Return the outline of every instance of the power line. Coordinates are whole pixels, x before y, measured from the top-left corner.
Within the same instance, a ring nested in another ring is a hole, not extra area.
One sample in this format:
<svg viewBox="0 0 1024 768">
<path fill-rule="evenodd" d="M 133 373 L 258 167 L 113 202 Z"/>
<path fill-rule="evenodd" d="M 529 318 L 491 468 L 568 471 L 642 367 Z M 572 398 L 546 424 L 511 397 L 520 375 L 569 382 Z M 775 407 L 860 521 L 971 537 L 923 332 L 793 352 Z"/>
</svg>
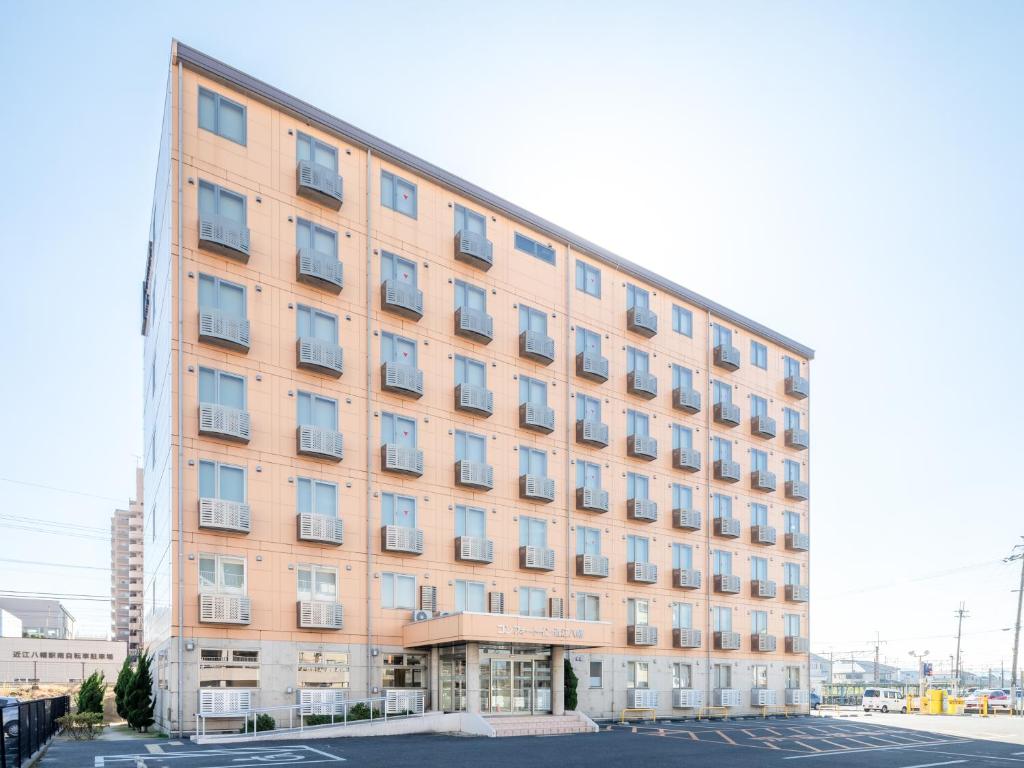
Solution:
<svg viewBox="0 0 1024 768">
<path fill-rule="evenodd" d="M 894 581 L 833 594 L 823 596 L 819 599 L 832 599 L 874 591 L 889 589 L 897 586 L 940 578 L 962 572 L 1002 564 L 1003 560 L 987 561 L 959 567 L 898 581 Z"/>
<path fill-rule="evenodd" d="M 4 477 L 0 477 L 0 481 L 31 487 L 75 495 L 100 499 L 108 501 L 112 501 L 119 504 L 124 503 L 124 499 L 105 496 L 99 494 L 63 488 L 35 482 Z"/>
<path fill-rule="evenodd" d="M 4 513 L 0 513 L 0 518 L 26 524 L 50 526 L 58 526 L 62 528 L 79 530 L 104 534 L 109 536 L 110 528 L 103 526 L 92 526 L 58 520 L 26 516 L 15 515 Z"/>
<path fill-rule="evenodd" d="M 111 599 L 111 595 L 100 596 L 96 595 L 74 594 L 69 594 L 45 592 L 11 590 L 1 589 L 0 596 L 5 597 L 27 597 L 39 599 L 80 600 L 92 600 L 109 602 Z"/>
<path fill-rule="evenodd" d="M 30 565 L 51 566 L 63 568 L 84 569 L 102 571 L 109 573 L 112 569 L 107 567 L 69 564 L 29 560 L 24 560 L 5 558 L 0 558 L 0 562 L 14 563 L 19 564 Z"/>
</svg>

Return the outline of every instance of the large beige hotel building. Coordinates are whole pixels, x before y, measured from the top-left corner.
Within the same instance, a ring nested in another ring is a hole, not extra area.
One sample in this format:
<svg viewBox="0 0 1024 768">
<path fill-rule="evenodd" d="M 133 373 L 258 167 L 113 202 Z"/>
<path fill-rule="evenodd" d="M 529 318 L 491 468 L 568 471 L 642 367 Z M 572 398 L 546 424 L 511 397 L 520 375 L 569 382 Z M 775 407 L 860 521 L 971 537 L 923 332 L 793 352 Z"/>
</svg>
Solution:
<svg viewBox="0 0 1024 768">
<path fill-rule="evenodd" d="M 172 51 L 143 296 L 146 387 L 145 642 L 156 664 L 158 727 L 190 730 L 196 713 L 383 696 L 389 707 L 499 714 L 561 712 L 566 658 L 578 677 L 579 708 L 597 718 L 634 705 L 685 716 L 709 705 L 746 713 L 764 706 L 806 706 L 808 686 L 809 348 L 179 42 Z"/>
</svg>

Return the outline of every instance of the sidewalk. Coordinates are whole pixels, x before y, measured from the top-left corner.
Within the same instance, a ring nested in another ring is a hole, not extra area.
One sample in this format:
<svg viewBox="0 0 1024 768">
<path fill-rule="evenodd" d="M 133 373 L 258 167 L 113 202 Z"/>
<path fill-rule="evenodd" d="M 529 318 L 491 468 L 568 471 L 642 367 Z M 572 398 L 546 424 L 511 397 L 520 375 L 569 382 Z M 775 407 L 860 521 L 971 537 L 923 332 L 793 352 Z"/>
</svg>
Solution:
<svg viewBox="0 0 1024 768">
<path fill-rule="evenodd" d="M 996 741 L 1024 745 L 1024 717 L 1001 714 L 984 717 L 977 715 L 926 715 L 914 713 L 904 715 L 898 714 L 866 713 L 860 712 L 860 719 L 873 725 L 927 732 L 964 738 Z"/>
</svg>

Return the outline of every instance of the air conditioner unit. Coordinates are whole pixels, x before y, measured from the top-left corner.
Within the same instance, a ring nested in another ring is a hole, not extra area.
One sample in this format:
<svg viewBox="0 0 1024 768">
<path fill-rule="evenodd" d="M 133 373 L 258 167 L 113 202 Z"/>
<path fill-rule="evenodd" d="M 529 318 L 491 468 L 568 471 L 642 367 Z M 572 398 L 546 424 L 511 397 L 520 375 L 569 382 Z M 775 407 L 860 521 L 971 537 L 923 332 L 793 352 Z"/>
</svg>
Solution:
<svg viewBox="0 0 1024 768">
<path fill-rule="evenodd" d="M 434 614 L 430 611 L 426 610 L 414 610 L 412 613 L 412 622 L 424 621 L 432 618 Z"/>
</svg>

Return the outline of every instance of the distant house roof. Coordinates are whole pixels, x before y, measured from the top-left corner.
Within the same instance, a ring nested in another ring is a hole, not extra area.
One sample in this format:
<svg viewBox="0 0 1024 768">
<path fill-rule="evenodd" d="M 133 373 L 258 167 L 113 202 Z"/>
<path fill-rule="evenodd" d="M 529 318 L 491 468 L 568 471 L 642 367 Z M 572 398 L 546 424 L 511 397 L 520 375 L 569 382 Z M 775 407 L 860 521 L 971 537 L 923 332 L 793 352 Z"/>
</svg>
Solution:
<svg viewBox="0 0 1024 768">
<path fill-rule="evenodd" d="M 6 610 L 21 619 L 25 628 L 56 626 L 68 622 L 74 622 L 75 618 L 58 600 L 52 599 L 0 597 L 0 609 Z"/>
</svg>

